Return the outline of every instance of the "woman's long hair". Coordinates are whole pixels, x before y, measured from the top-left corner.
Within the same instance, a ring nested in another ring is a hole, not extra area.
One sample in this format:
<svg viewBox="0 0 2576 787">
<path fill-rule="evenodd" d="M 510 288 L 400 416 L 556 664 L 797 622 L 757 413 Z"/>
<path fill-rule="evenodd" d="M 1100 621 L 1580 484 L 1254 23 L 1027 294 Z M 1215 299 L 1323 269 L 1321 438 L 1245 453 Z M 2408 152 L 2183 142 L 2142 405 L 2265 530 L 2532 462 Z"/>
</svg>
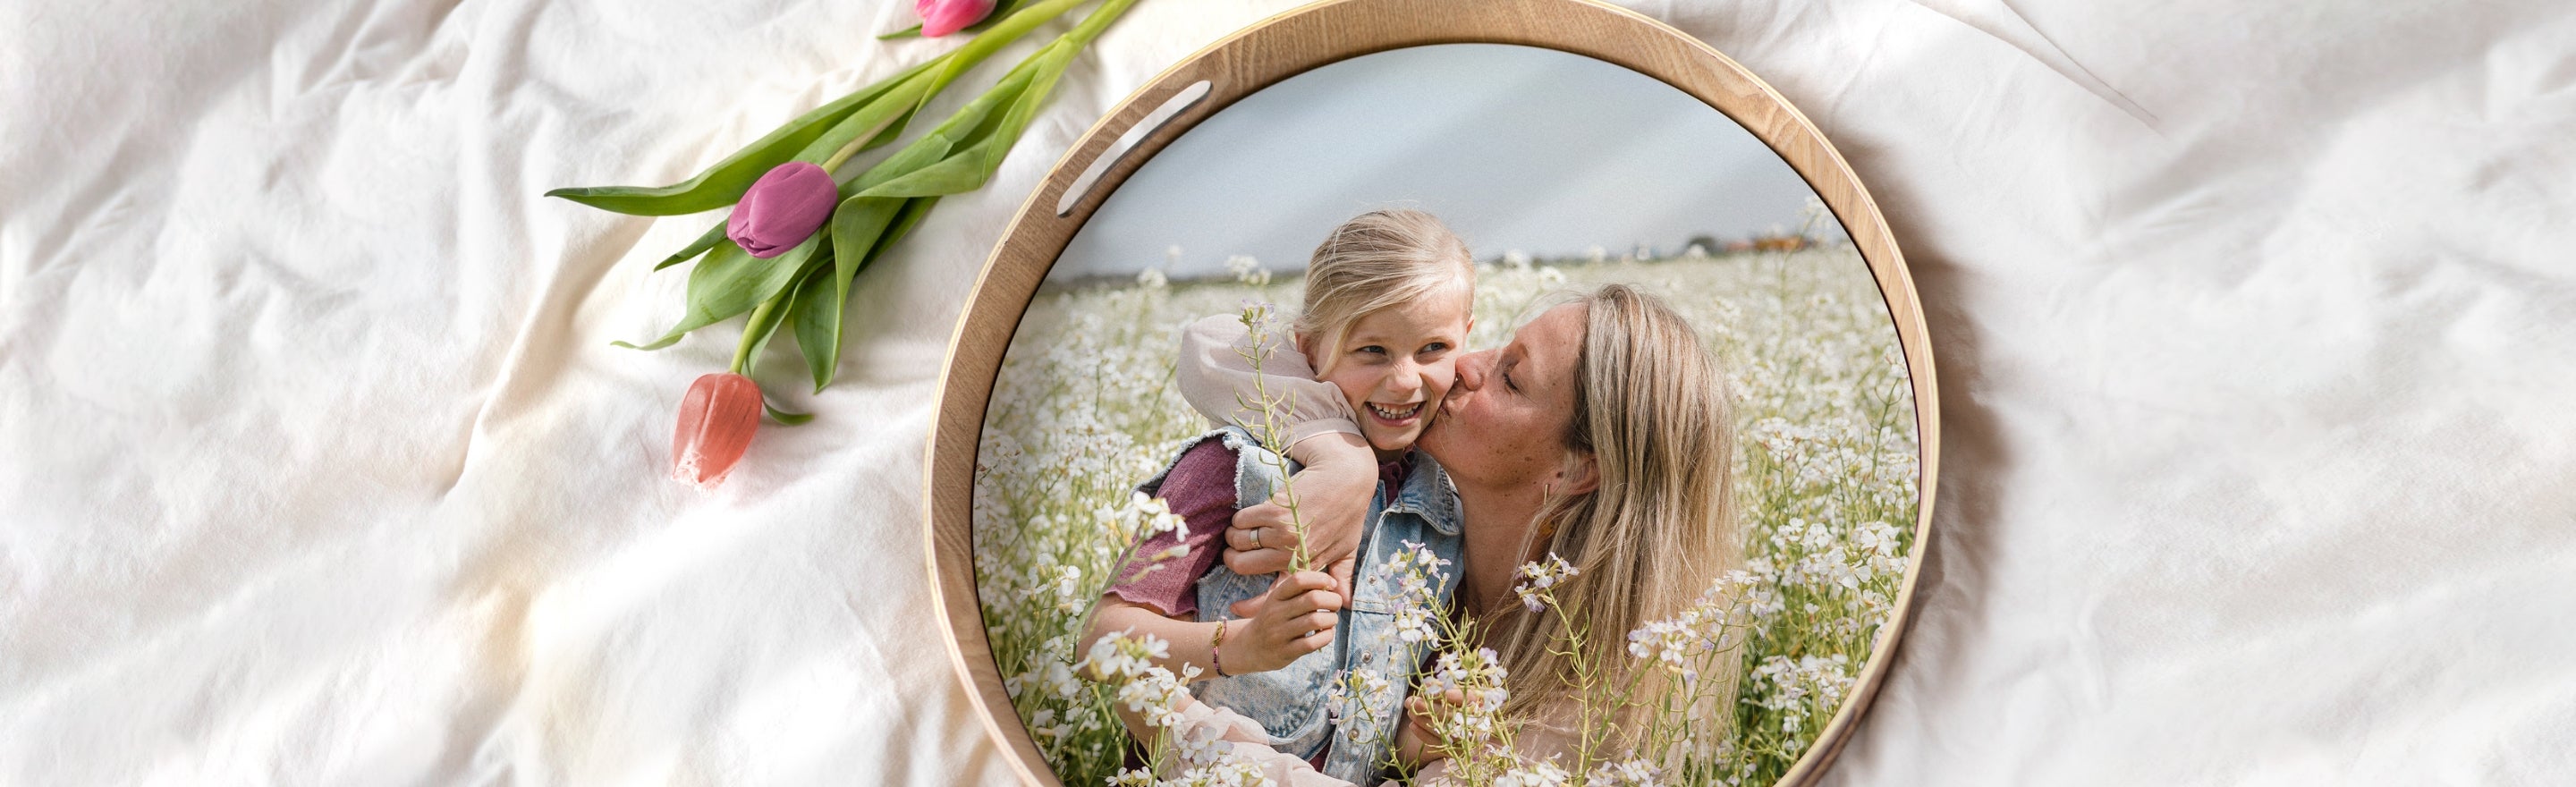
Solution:
<svg viewBox="0 0 2576 787">
<path fill-rule="evenodd" d="M 1656 697 L 1670 679 L 1657 666 L 1626 652 L 1628 633 L 1649 622 L 1673 617 L 1693 603 L 1723 572 L 1743 564 L 1733 484 L 1735 436 L 1731 390 L 1722 369 L 1685 319 L 1655 298 L 1626 285 L 1610 284 L 1574 299 L 1588 311 L 1571 422 L 1563 442 L 1574 460 L 1591 459 L 1598 486 L 1588 493 L 1553 497 L 1534 521 L 1536 537 L 1580 572 L 1554 588 L 1555 597 L 1587 632 L 1586 655 L 1616 687 L 1648 668 L 1638 698 Z M 1505 714 L 1562 718 L 1574 697 L 1575 663 L 1561 654 L 1564 628 L 1553 612 L 1530 613 L 1516 606 L 1491 619 L 1486 641 L 1497 646 L 1511 687 Z M 1731 674 L 1703 678 L 1733 680 Z"/>
</svg>

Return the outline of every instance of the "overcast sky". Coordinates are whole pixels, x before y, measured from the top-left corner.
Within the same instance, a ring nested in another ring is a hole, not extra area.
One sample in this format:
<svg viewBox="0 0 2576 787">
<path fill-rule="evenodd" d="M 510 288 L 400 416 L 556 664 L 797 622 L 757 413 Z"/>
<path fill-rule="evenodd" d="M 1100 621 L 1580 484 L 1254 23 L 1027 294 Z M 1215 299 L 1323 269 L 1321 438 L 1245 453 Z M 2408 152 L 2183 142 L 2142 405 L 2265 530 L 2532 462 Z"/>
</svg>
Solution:
<svg viewBox="0 0 2576 787">
<path fill-rule="evenodd" d="M 1165 148 L 1120 187 L 1072 241 L 1050 278 L 1133 273 L 1144 267 L 1165 267 L 1176 279 L 1218 273 L 1231 255 L 1252 255 L 1274 271 L 1298 270 L 1328 229 L 1359 212 L 1386 206 L 1415 207 L 1441 216 L 1484 259 L 1517 250 L 1542 257 L 1580 255 L 1597 246 L 1614 255 L 1641 244 L 1677 251 L 1693 234 L 1728 239 L 1798 227 L 1812 192 L 1785 162 L 1732 120 L 1674 87 L 1616 65 L 1554 50 L 1498 44 L 1451 44 L 1395 50 L 1342 61 L 1291 78 L 1229 106 Z M 1178 265 L 1167 265 L 1167 249 L 1180 247 Z M 1840 237 L 1838 225 L 1818 234 Z"/>
</svg>

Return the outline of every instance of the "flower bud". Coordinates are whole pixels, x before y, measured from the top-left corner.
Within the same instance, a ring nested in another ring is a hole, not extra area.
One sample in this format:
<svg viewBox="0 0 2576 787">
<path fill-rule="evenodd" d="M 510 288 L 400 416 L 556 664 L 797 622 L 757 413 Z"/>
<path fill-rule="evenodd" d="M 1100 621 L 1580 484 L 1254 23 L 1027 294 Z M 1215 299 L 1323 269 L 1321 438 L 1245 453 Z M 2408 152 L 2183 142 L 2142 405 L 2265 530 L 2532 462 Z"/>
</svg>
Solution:
<svg viewBox="0 0 2576 787">
<path fill-rule="evenodd" d="M 813 163 L 793 161 L 772 168 L 747 190 L 727 220 L 727 236 L 758 259 L 776 257 L 810 238 L 828 219 L 839 201 L 838 186 L 828 172 Z"/>
<path fill-rule="evenodd" d="M 754 382 L 740 374 L 710 373 L 695 380 L 681 403 L 673 445 L 672 477 L 708 489 L 718 486 L 743 455 L 758 426 L 763 407 L 762 393 Z"/>
<path fill-rule="evenodd" d="M 994 0 L 916 0 L 916 11 L 922 19 L 921 34 L 926 37 L 939 37 L 955 32 L 980 21 L 992 12 L 995 6 Z"/>
</svg>

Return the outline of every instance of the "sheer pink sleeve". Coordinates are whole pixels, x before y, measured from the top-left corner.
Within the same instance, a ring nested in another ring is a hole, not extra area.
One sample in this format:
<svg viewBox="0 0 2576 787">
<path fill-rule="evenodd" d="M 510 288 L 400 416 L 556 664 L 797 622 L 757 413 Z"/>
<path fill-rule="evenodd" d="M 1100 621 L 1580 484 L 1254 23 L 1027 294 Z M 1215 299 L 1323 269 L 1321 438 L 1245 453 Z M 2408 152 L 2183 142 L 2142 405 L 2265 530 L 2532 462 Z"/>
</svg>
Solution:
<svg viewBox="0 0 2576 787">
<path fill-rule="evenodd" d="M 1286 397 L 1288 406 L 1281 416 L 1287 423 L 1286 444 L 1293 445 L 1315 435 L 1334 433 L 1360 434 L 1352 408 L 1336 386 L 1316 380 L 1307 358 L 1282 335 L 1271 342 L 1259 373 L 1255 373 L 1246 354 L 1253 349 L 1247 330 L 1234 315 L 1215 315 L 1198 320 L 1184 329 L 1175 374 L 1179 391 L 1192 406 L 1215 422 L 1251 427 L 1259 413 L 1244 406 L 1257 399 L 1256 384 L 1275 398 Z"/>
</svg>

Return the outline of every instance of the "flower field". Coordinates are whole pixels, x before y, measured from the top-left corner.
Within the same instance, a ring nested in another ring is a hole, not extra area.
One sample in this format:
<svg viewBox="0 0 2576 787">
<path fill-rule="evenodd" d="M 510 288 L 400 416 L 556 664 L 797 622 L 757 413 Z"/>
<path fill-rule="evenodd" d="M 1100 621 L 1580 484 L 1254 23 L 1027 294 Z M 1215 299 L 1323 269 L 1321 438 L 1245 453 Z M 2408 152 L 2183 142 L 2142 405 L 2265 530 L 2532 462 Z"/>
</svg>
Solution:
<svg viewBox="0 0 2576 787">
<path fill-rule="evenodd" d="M 1696 757 L 1664 775 L 1665 781 L 1768 785 L 1794 762 L 1845 698 L 1892 608 L 1906 562 L 1916 508 L 1917 444 L 1905 369 L 1884 307 L 1856 251 L 1838 245 L 1650 260 L 1607 258 L 1535 261 L 1516 256 L 1480 266 L 1472 350 L 1499 346 L 1555 292 L 1620 281 L 1657 293 L 1699 327 L 1730 373 L 1739 403 L 1739 484 L 1747 566 L 1721 582 L 1725 614 L 1653 625 L 1638 635 L 1637 658 L 1654 658 L 1652 643 L 1688 640 L 1733 644 L 1725 662 L 1738 671 L 1732 722 L 1692 732 Z M 1164 512 L 1130 492 L 1169 460 L 1176 442 L 1206 428 L 1170 384 L 1178 328 L 1200 316 L 1240 312 L 1245 299 L 1295 305 L 1298 282 L 1239 259 L 1230 281 L 1172 282 L 1150 269 L 1133 282 L 1048 287 L 1031 306 L 1004 361 L 979 449 L 974 517 L 978 591 L 994 654 L 1020 717 L 1067 784 L 1102 784 L 1119 777 L 1128 735 L 1109 711 L 1119 694 L 1080 675 L 1076 631 L 1128 544 Z M 1627 780 L 1572 764 L 1571 782 Z"/>
</svg>

